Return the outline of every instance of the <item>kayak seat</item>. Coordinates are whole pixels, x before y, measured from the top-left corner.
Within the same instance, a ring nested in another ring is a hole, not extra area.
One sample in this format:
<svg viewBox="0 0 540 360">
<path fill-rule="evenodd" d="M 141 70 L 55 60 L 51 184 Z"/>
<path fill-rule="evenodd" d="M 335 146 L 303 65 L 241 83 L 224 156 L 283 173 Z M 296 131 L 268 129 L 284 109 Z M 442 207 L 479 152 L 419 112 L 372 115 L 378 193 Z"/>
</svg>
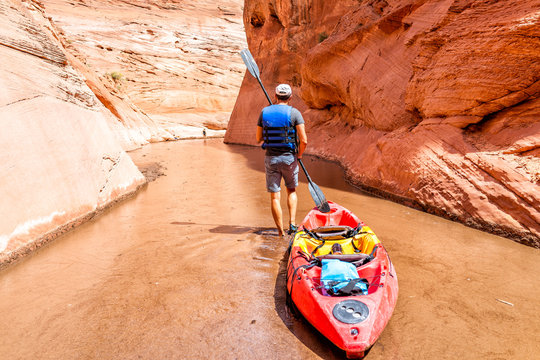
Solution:
<svg viewBox="0 0 540 360">
<path fill-rule="evenodd" d="M 349 237 L 352 227 L 348 226 L 321 226 L 311 230 L 312 233 L 314 233 L 322 239 L 331 240 L 345 239 Z"/>
<path fill-rule="evenodd" d="M 345 255 L 358 256 L 358 258 L 362 258 L 370 254 L 374 247 L 379 242 L 373 233 L 365 233 L 353 237 L 347 236 L 347 230 L 339 230 L 334 228 L 330 229 L 329 228 L 323 229 L 327 232 L 318 231 L 314 234 L 315 230 L 321 230 L 320 228 L 309 232 L 318 237 L 316 238 L 308 235 L 307 233 L 299 232 L 301 241 L 297 242 L 303 252 L 319 257 L 328 255 L 335 256 L 343 256 Z M 333 248 L 337 243 L 341 249 L 341 254 L 333 254 Z M 357 261 L 357 257 L 350 261 Z"/>
<path fill-rule="evenodd" d="M 302 222 L 294 242 L 301 248 L 302 252 L 316 256 L 326 255 L 332 253 L 332 248 L 337 242 L 342 247 L 341 252 L 346 255 L 363 254 L 370 254 L 379 241 L 377 237 L 370 228 L 363 223 L 358 217 L 348 210 L 328 200 L 330 207 L 330 211 L 326 213 L 322 213 L 315 208 L 307 214 Z M 301 231 L 302 227 L 305 231 Z"/>
<path fill-rule="evenodd" d="M 370 231 L 366 232 L 368 233 L 363 233 L 356 244 L 355 244 L 359 251 L 362 253 L 368 254 L 372 252 L 374 247 L 379 243 L 379 241 L 377 237 Z"/>
<path fill-rule="evenodd" d="M 341 261 L 350 262 L 354 262 L 362 260 L 370 256 L 367 254 L 357 253 L 359 254 L 344 254 L 340 255 L 332 254 L 328 254 L 317 256 L 317 259 L 321 260 L 328 259 L 337 259 Z"/>
</svg>

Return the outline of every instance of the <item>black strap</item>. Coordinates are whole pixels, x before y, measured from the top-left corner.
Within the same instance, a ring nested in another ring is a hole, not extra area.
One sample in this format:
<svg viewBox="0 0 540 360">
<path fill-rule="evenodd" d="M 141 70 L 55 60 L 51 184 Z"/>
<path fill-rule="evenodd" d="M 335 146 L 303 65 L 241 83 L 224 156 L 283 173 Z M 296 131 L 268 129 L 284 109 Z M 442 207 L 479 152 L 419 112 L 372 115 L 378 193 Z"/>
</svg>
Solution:
<svg viewBox="0 0 540 360">
<path fill-rule="evenodd" d="M 354 243 L 354 236 L 361 234 L 366 234 L 370 232 L 362 232 L 363 225 L 360 223 L 358 223 L 357 227 L 356 227 L 348 232 L 347 237 L 351 237 L 351 245 L 353 246 L 354 250 L 356 253 L 360 253 L 361 252 L 356 246 Z"/>
<path fill-rule="evenodd" d="M 268 135 L 266 136 L 273 135 L 280 135 L 293 136 L 295 132 L 295 129 L 291 127 L 266 127 L 264 128 L 263 129 L 263 135 Z"/>
<path fill-rule="evenodd" d="M 363 294 L 363 290 L 355 287 L 358 283 L 363 282 L 367 285 L 369 286 L 369 282 L 365 279 L 361 278 L 357 278 L 355 279 L 349 280 L 348 284 L 336 292 L 333 291 L 332 288 L 342 282 L 337 281 L 329 283 L 330 289 L 329 287 L 328 291 L 331 295 L 340 296 L 348 296 L 358 294 Z"/>
<path fill-rule="evenodd" d="M 317 234 L 316 233 L 311 231 L 304 226 L 303 227 L 303 231 L 311 237 L 316 239 L 320 241 L 322 241 L 322 243 L 317 246 L 311 253 L 311 258 L 315 258 L 314 253 L 315 255 L 315 252 L 323 246 L 324 246 L 325 242 L 324 238 L 322 238 Z"/>
<path fill-rule="evenodd" d="M 265 139 L 266 143 L 269 144 L 292 144 L 292 138 L 282 138 L 278 139 Z"/>
<path fill-rule="evenodd" d="M 364 226 L 360 223 L 358 223 L 356 227 L 352 229 L 348 232 L 347 237 L 353 237 L 358 234 L 360 233 L 360 234 L 362 233 L 361 231 L 363 227 Z M 368 232 L 363 232 L 363 233 L 367 233 Z"/>
<path fill-rule="evenodd" d="M 314 255 L 317 251 L 318 250 L 323 246 L 325 245 L 325 241 L 323 238 L 322 241 L 311 253 L 311 257 L 315 257 L 315 255 Z"/>
<path fill-rule="evenodd" d="M 292 298 L 293 289 L 296 278 L 296 273 L 297 275 L 298 270 L 303 269 L 308 270 L 317 265 L 314 263 L 309 263 L 311 264 L 300 265 L 299 267 L 295 268 L 293 274 L 292 273 L 291 287 L 289 293 L 291 296 Z M 287 282 L 289 279 L 288 277 Z"/>
<path fill-rule="evenodd" d="M 353 264 L 357 267 L 363 266 L 373 260 L 375 257 L 376 250 L 378 249 L 378 245 L 375 245 L 371 253 L 365 258 L 358 261 L 353 262 Z"/>
<path fill-rule="evenodd" d="M 313 232 L 305 227 L 304 225 L 303 228 L 304 232 L 305 232 L 310 236 L 318 240 L 322 240 L 324 239 L 320 237 L 317 233 Z"/>
<path fill-rule="evenodd" d="M 369 256 L 373 259 L 376 252 L 379 246 L 377 245 L 375 245 L 372 251 Z"/>
<path fill-rule="evenodd" d="M 339 289 L 337 293 L 341 295 L 346 295 L 353 294 L 353 289 L 355 289 L 356 284 L 364 280 L 360 278 L 356 278 L 358 279 L 354 279 L 350 280 L 348 284 L 344 287 L 340 289 Z"/>
<path fill-rule="evenodd" d="M 330 281 L 327 283 L 327 287 L 326 291 L 331 295 L 336 296 L 347 296 L 364 294 L 364 291 L 356 286 L 359 282 L 364 282 L 369 288 L 369 282 L 365 279 L 360 278 L 354 279 L 348 281 L 347 285 L 336 291 L 334 291 L 334 287 L 344 282 L 345 281 Z"/>
<path fill-rule="evenodd" d="M 355 253 L 360 253 L 360 250 L 358 249 L 354 243 L 354 235 L 351 239 L 351 244 L 354 249 Z"/>
<path fill-rule="evenodd" d="M 272 132 L 268 131 L 265 131 L 263 134 L 264 137 L 285 137 L 294 138 L 294 134 L 292 132 L 284 131 L 276 131 Z"/>
<path fill-rule="evenodd" d="M 291 132 L 289 133 L 295 132 L 295 129 L 292 127 L 286 126 L 288 127 L 264 127 L 263 130 L 264 133 L 280 133 L 287 132 L 285 133 Z"/>
</svg>

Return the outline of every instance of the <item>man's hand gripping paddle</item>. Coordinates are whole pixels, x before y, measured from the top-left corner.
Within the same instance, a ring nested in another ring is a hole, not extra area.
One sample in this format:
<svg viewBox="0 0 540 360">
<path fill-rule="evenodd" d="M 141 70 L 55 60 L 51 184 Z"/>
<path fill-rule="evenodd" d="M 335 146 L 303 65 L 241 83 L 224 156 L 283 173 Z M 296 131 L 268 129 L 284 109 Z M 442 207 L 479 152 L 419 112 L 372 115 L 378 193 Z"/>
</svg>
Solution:
<svg viewBox="0 0 540 360">
<path fill-rule="evenodd" d="M 309 184 L 308 188 L 313 199 L 317 207 L 321 212 L 325 213 L 330 211 L 330 207 L 323 193 L 319 187 L 312 181 L 301 159 L 298 160 L 305 174 Z M 243 49 L 240 54 L 249 72 L 256 78 L 265 94 L 266 98 L 271 106 L 272 102 L 261 81 L 259 69 L 253 57 L 248 49 Z"/>
</svg>

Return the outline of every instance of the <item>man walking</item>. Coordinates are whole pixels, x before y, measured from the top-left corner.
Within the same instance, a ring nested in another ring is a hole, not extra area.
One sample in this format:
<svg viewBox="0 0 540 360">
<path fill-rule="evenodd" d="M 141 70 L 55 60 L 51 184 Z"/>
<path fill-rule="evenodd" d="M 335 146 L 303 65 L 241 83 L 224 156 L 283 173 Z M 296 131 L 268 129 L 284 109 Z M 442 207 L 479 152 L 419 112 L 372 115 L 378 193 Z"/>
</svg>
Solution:
<svg viewBox="0 0 540 360">
<path fill-rule="evenodd" d="M 283 177 L 287 191 L 287 205 L 289 213 L 289 233 L 296 231 L 296 220 L 297 198 L 295 189 L 298 185 L 298 174 L 299 170 L 297 159 L 301 159 L 307 144 L 307 137 L 303 117 L 297 109 L 288 105 L 293 92 L 288 84 L 281 84 L 276 87 L 276 104 L 264 108 L 259 117 L 256 136 L 257 143 L 262 143 L 262 147 L 266 150 L 265 162 L 266 182 L 267 189 L 270 194 L 272 215 L 280 236 L 284 236 L 282 208 L 280 202 L 281 181 Z"/>
</svg>

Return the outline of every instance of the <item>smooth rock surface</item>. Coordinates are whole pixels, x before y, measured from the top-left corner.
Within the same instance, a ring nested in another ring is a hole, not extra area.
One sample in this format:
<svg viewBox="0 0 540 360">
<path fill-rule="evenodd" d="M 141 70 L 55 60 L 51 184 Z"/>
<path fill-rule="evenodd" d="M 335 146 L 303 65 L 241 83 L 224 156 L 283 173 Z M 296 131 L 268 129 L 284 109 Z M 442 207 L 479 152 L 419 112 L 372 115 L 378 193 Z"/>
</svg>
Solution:
<svg viewBox="0 0 540 360">
<path fill-rule="evenodd" d="M 125 148 L 134 148 L 149 142 L 202 136 L 202 129 L 206 128 L 207 136 L 223 136 L 241 83 L 244 69 L 238 52 L 247 46 L 242 18 L 242 0 L 214 1 L 210 0 L 196 1 L 165 0 L 153 1 L 132 0 L 128 1 L 112 0 L 103 1 L 89 0 L 79 1 L 41 0 L 46 15 L 50 17 L 73 63 L 84 72 L 88 85 L 105 105 L 120 121 L 121 127 L 115 126 Z"/>
<path fill-rule="evenodd" d="M 293 105 L 304 112 L 309 140 L 308 152 L 340 162 L 354 183 L 372 191 L 422 209 L 535 246 L 540 246 L 540 80 L 540 1 L 396 0 L 341 1 L 340 5 L 304 0 L 266 2 L 258 0 L 247 0 L 244 17 L 249 46 L 259 65 L 263 82 L 270 91 L 282 81 L 293 85 Z M 256 80 L 247 75 L 244 81 L 224 139 L 230 143 L 255 144 L 255 123 L 261 108 L 267 104 Z"/>
<path fill-rule="evenodd" d="M 92 216 L 99 210 L 135 191 L 145 180 L 121 146 L 108 125 L 112 121 L 112 115 L 98 100 L 85 83 L 81 75 L 68 64 L 67 58 L 41 14 L 33 12 L 20 2 L 9 0 L 0 4 L 0 57 L 2 61 L 0 68 L 0 122 L 2 130 L 0 134 L 0 166 L 2 173 L 0 180 L 0 193 L 2 197 L 0 204 L 0 265 L 7 263 L 45 243 L 56 235 Z"/>
<path fill-rule="evenodd" d="M 189 138 L 222 137 L 243 75 L 239 51 L 246 45 L 241 17 L 241 0 L 216 3 L 212 1 L 101 1 L 9 0 L 0 4 L 0 119 L 3 131 L 0 135 L 2 177 L 0 191 L 4 195 L 0 211 L 0 265 L 7 263 L 51 240 L 59 234 L 95 215 L 100 210 L 132 193 L 146 181 L 124 150 L 132 150 L 150 142 Z"/>
</svg>

